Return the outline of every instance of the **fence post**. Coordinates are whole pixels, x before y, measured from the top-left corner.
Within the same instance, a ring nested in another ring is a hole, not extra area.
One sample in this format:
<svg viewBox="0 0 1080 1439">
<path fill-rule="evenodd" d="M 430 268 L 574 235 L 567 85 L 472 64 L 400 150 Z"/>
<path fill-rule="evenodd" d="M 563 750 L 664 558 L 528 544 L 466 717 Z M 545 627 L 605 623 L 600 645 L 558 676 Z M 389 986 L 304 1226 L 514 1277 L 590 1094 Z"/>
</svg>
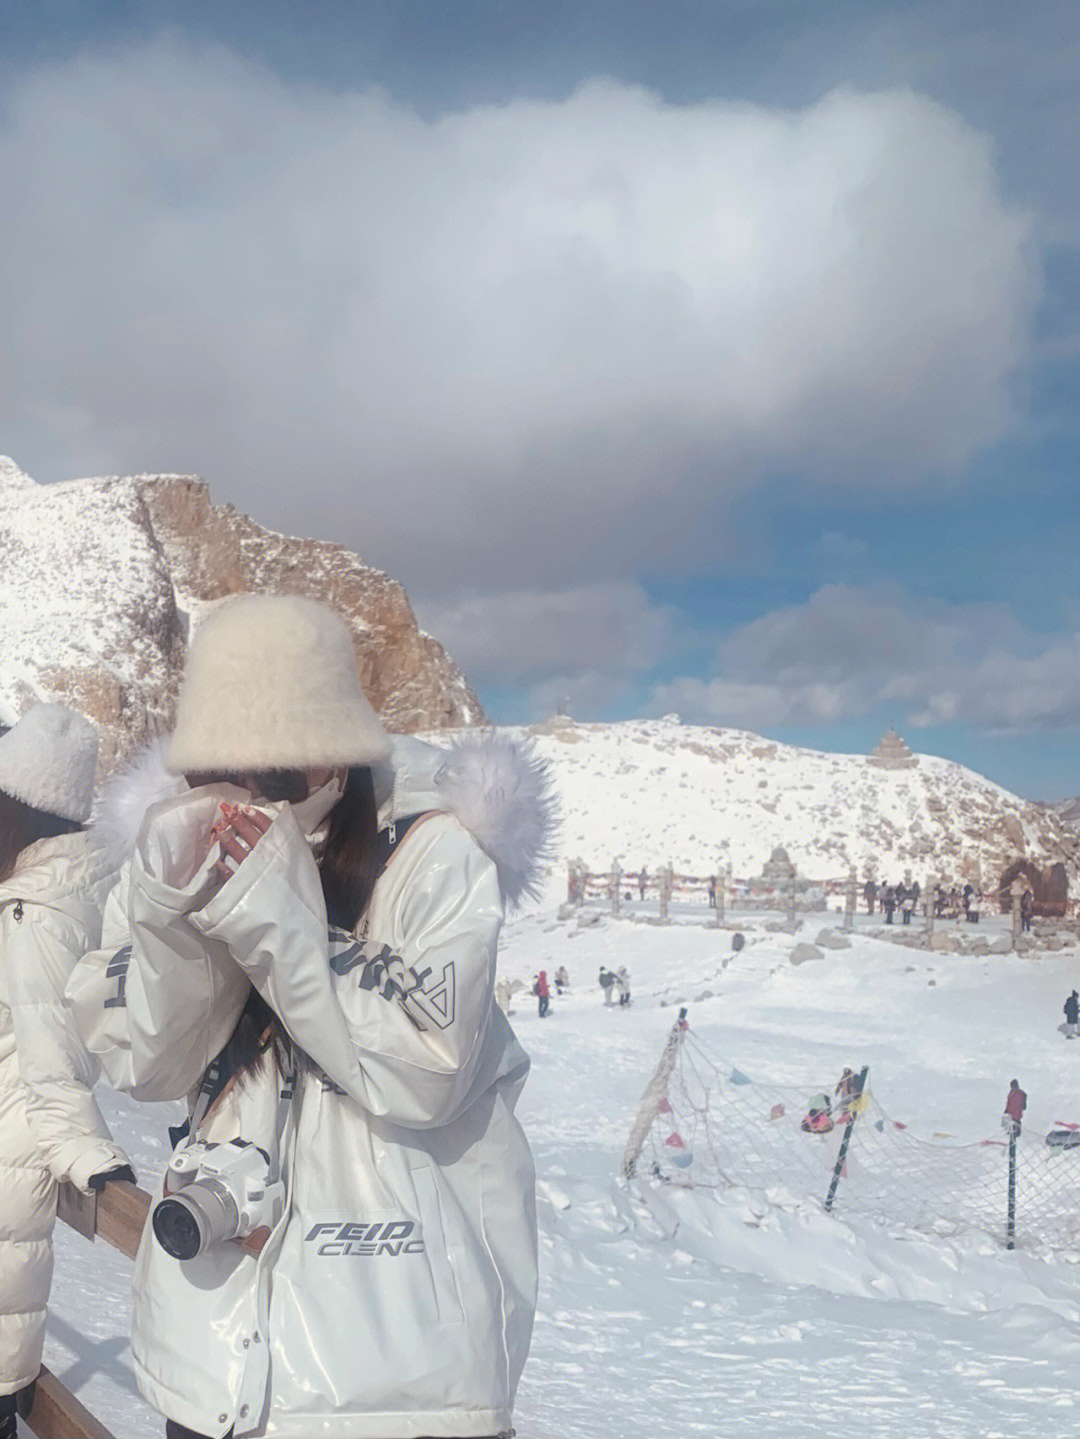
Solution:
<svg viewBox="0 0 1080 1439">
<path fill-rule="evenodd" d="M 845 888 L 845 904 L 843 930 L 851 932 L 854 928 L 855 911 L 857 900 L 857 877 L 855 869 L 851 867 Z"/>
<path fill-rule="evenodd" d="M 1023 882 L 1018 878 L 1012 882 L 1011 888 L 1012 910 L 1011 909 L 1013 947 L 1018 948 L 1017 943 L 1022 931 L 1021 899 Z"/>
<path fill-rule="evenodd" d="M 33 1404 L 26 1421 L 32 1433 L 39 1436 L 67 1439 L 114 1439 L 112 1432 L 81 1404 L 46 1367 L 42 1364 L 36 1384 Z"/>
<path fill-rule="evenodd" d="M 832 1207 L 839 1181 L 842 1175 L 851 1136 L 862 1109 L 861 1100 L 868 1074 L 868 1067 L 864 1066 L 856 1080 L 854 1096 L 849 1107 L 851 1117 L 845 1128 L 824 1207 L 826 1212 L 830 1212 Z"/>
<path fill-rule="evenodd" d="M 661 1103 L 667 1096 L 668 1083 L 688 1027 L 686 1018 L 687 1009 L 682 1007 L 667 1040 L 660 1061 L 642 1097 L 634 1124 L 625 1149 L 622 1164 L 622 1176 L 628 1180 L 633 1177 L 643 1144 L 658 1113 Z"/>
<path fill-rule="evenodd" d="M 1010 1132 L 1008 1153 L 1009 1159 L 1007 1224 L 1007 1249 L 1012 1250 L 1015 1246 L 1015 1204 L 1016 1182 L 1016 1155 L 1017 1127 L 1015 1121 Z"/>
</svg>

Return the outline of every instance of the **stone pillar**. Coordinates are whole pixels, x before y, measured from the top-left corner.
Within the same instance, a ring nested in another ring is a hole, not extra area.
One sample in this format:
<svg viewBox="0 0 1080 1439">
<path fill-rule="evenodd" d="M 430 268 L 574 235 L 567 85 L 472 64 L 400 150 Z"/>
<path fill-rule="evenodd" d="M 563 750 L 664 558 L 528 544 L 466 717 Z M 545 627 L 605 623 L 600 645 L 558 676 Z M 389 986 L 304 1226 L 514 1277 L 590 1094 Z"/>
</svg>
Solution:
<svg viewBox="0 0 1080 1439">
<path fill-rule="evenodd" d="M 793 865 L 788 888 L 787 897 L 787 919 L 789 923 L 794 923 L 796 916 L 796 894 L 797 868 Z"/>
<path fill-rule="evenodd" d="M 1019 877 L 1011 883 L 1011 916 L 1012 926 L 1011 930 L 1014 949 L 1017 943 L 1022 931 L 1021 900 L 1025 884 L 1024 880 Z"/>
<path fill-rule="evenodd" d="M 617 859 L 612 862 L 610 895 L 611 901 L 611 909 L 613 916 L 619 916 L 621 905 L 621 888 L 622 874 L 621 867 Z"/>
<path fill-rule="evenodd" d="M 845 885 L 845 904 L 843 926 L 844 930 L 850 932 L 854 929 L 854 924 L 858 885 L 856 871 L 852 867 Z"/>
<path fill-rule="evenodd" d="M 668 922 L 670 901 L 672 893 L 673 879 L 673 869 L 670 863 L 660 870 L 659 902 L 661 922 Z"/>
</svg>

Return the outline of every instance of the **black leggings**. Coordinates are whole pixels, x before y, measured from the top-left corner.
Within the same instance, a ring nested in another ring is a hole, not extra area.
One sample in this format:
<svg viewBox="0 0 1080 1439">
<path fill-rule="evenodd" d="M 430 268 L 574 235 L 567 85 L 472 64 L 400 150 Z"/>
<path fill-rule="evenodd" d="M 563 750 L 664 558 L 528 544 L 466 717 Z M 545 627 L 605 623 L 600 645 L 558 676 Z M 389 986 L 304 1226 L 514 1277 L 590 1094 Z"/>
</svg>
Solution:
<svg viewBox="0 0 1080 1439">
<path fill-rule="evenodd" d="M 26 1418 L 32 1408 L 37 1380 L 27 1386 L 11 1394 L 0 1396 L 0 1423 L 7 1421 L 17 1415 L 22 1418 Z"/>
</svg>

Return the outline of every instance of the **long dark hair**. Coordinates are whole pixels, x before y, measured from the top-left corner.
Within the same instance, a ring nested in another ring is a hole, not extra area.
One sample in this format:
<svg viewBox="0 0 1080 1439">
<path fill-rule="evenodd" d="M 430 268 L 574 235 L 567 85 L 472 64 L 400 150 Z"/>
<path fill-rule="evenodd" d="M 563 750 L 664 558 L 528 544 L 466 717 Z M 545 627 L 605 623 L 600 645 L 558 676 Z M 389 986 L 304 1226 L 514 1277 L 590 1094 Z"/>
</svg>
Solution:
<svg viewBox="0 0 1080 1439">
<path fill-rule="evenodd" d="M 6 880 L 14 870 L 20 854 L 30 845 L 41 839 L 51 838 L 79 831 L 84 827 L 79 823 L 30 806 L 0 790 L 0 882 Z"/>
<path fill-rule="evenodd" d="M 328 834 L 317 862 L 330 925 L 352 932 L 367 907 L 379 872 L 377 852 L 377 810 L 372 772 L 368 767 L 349 767 L 342 796 L 330 814 Z M 279 1018 L 258 992 L 252 988 L 237 1026 L 217 1061 L 219 1076 L 243 1079 L 261 1069 L 266 1056 L 271 1053 L 282 1072 L 294 1065 L 309 1072 L 316 1068 L 312 1059 L 290 1042 Z M 306 797 L 306 781 L 301 771 L 273 771 L 254 776 L 263 795 L 298 802 Z"/>
</svg>

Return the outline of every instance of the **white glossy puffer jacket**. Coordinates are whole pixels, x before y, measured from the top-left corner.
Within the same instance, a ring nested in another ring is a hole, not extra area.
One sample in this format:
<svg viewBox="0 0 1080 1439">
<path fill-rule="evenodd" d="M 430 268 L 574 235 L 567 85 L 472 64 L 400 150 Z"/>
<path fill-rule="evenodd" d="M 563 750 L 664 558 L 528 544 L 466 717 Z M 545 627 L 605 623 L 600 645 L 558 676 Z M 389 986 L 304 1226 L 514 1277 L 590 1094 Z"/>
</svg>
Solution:
<svg viewBox="0 0 1080 1439">
<path fill-rule="evenodd" d="M 377 776 L 384 794 L 379 821 L 426 812 L 400 843 L 374 889 L 362 939 L 330 928 L 309 840 L 286 805 L 236 873 L 208 902 L 197 855 L 224 791 L 212 787 L 178 794 L 150 810 L 123 887 L 109 901 L 102 952 L 81 964 L 68 988 L 83 1031 L 114 1084 L 146 1099 L 174 1098 L 192 1090 L 229 1036 L 253 983 L 320 1071 L 283 1077 L 273 1066 L 225 1090 L 198 1129 L 205 1140 L 250 1139 L 265 1149 L 287 1186 L 286 1211 L 259 1257 L 225 1244 L 182 1264 L 166 1256 L 147 1229 L 137 1259 L 132 1347 L 139 1387 L 160 1412 L 199 1433 L 350 1438 L 493 1435 L 510 1429 L 513 1399 L 530 1340 L 537 1280 L 534 1175 L 528 1146 L 513 1112 L 529 1063 L 493 998 L 496 951 L 506 890 L 537 858 L 531 841 L 504 849 L 500 870 L 456 815 L 467 815 L 491 851 L 492 809 L 504 809 L 514 778 L 504 766 L 486 767 L 482 747 L 465 758 L 413 742 L 396 741 L 391 770 Z M 518 834 L 544 835 L 538 809 Z"/>
<path fill-rule="evenodd" d="M 0 887 L 0 1395 L 13 1393 L 35 1380 L 40 1366 L 47 1303 L 52 1273 L 52 1243 L 58 1182 L 70 1180 L 85 1191 L 90 1176 L 129 1163 L 113 1141 L 91 1093 L 98 1071 L 79 1041 L 63 993 L 76 960 L 99 943 L 101 903 L 111 878 L 81 833 L 36 842 L 24 850 L 12 875 Z"/>
</svg>

